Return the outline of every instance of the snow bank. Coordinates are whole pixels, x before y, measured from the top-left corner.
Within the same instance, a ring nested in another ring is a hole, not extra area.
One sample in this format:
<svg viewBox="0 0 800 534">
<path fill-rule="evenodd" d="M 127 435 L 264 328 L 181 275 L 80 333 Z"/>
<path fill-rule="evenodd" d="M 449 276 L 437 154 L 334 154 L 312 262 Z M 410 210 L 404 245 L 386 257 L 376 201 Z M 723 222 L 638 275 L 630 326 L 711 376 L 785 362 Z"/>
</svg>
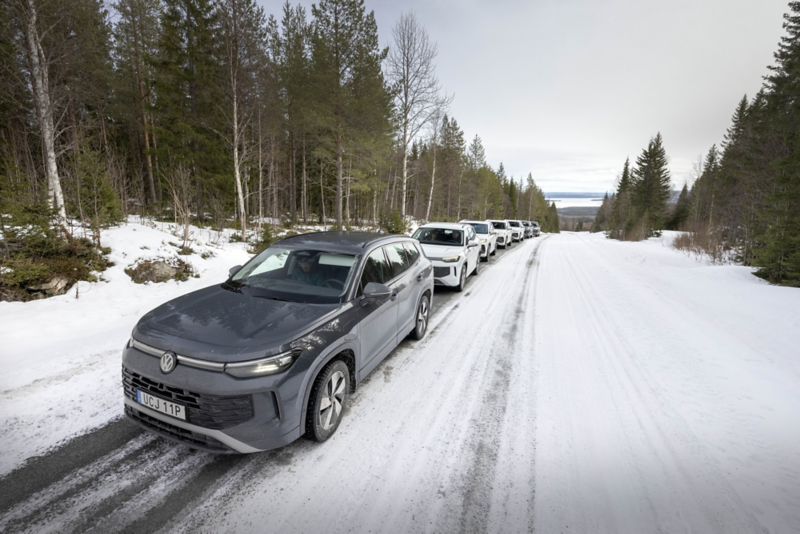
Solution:
<svg viewBox="0 0 800 534">
<path fill-rule="evenodd" d="M 220 234 L 206 229 L 192 228 L 194 254 L 179 257 L 193 266 L 200 277 L 179 283 L 174 281 L 158 284 L 135 284 L 123 270 L 138 260 L 162 257 L 176 257 L 180 240 L 171 233 L 173 225 L 145 221 L 145 225 L 134 222 L 104 231 L 101 238 L 102 246 L 111 246 L 110 258 L 116 265 L 101 274 L 103 281 L 93 283 L 81 282 L 64 295 L 26 303 L 0 302 L 0 428 L 5 429 L 0 435 L 0 477 L 28 458 L 39 454 L 63 440 L 101 425 L 122 413 L 120 367 L 121 351 L 134 325 L 143 314 L 166 301 L 194 290 L 223 281 L 230 267 L 244 263 L 250 257 L 245 244 L 228 242 L 231 231 Z"/>
</svg>

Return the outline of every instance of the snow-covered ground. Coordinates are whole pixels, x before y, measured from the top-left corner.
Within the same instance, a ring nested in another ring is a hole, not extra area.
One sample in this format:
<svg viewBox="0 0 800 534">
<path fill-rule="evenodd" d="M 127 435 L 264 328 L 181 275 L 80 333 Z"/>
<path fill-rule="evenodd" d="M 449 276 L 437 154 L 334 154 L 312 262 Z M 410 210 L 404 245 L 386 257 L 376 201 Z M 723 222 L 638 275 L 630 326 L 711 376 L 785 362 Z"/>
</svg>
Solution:
<svg viewBox="0 0 800 534">
<path fill-rule="evenodd" d="M 510 249 L 469 281 L 466 292 L 451 298 L 434 316 L 425 340 L 404 343 L 359 387 L 336 434 L 323 445 L 300 440 L 280 450 L 244 458 L 221 459 L 140 435 L 96 461 L 0 513 L 0 526 L 27 525 L 29 530 L 143 529 L 142 518 L 156 518 L 149 530 L 271 532 L 297 531 L 472 532 L 799 532 L 800 523 L 800 290 L 769 286 L 741 266 L 709 266 L 668 247 L 672 235 L 642 243 L 619 243 L 599 235 L 565 233 L 527 241 Z M 87 432 L 120 414 L 119 352 L 138 316 L 170 297 L 223 279 L 229 267 L 248 258 L 242 245 L 225 245 L 213 259 L 188 258 L 202 276 L 181 284 L 136 286 L 121 271 L 143 247 L 175 239 L 154 229 L 131 225 L 107 233 L 117 266 L 104 275 L 111 282 L 93 284 L 80 294 L 24 304 L 0 304 L 0 421 L 8 429 L 0 437 L 3 473 L 70 435 Z"/>
<path fill-rule="evenodd" d="M 145 313 L 169 299 L 225 279 L 229 268 L 250 258 L 243 243 L 228 243 L 229 232 L 219 236 L 213 231 L 193 227 L 195 255 L 177 256 L 176 246 L 182 242 L 170 233 L 171 225 L 158 223 L 146 225 L 132 222 L 103 232 L 101 242 L 113 250 L 109 257 L 116 264 L 101 275 L 107 282 L 90 283 L 82 282 L 64 295 L 26 303 L 0 302 L 0 427 L 4 430 L 0 435 L 0 477 L 27 458 L 39 454 L 68 437 L 92 429 L 120 415 L 121 382 L 120 365 L 121 351 L 138 319 Z M 187 281 L 140 285 L 133 282 L 123 270 L 140 258 L 178 257 L 190 263 L 200 276 Z M 215 256 L 204 259 L 199 255 L 208 251 Z"/>
</svg>

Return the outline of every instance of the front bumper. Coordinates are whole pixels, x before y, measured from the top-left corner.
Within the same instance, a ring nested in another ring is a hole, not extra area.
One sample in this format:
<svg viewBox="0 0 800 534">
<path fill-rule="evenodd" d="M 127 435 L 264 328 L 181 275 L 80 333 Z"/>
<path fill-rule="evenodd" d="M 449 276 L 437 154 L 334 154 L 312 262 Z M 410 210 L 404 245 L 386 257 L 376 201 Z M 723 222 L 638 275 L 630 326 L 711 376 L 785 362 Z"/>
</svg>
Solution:
<svg viewBox="0 0 800 534">
<path fill-rule="evenodd" d="M 130 346 L 123 351 L 123 380 L 125 412 L 127 417 L 150 432 L 197 449 L 218 453 L 250 453 L 282 447 L 300 437 L 300 415 L 295 408 L 299 387 L 289 371 L 275 375 L 249 379 L 238 379 L 222 373 L 179 365 L 169 375 L 161 372 L 158 358 Z M 159 398 L 186 406 L 187 420 L 181 420 L 153 410 L 138 403 L 135 396 L 137 388 Z"/>
<path fill-rule="evenodd" d="M 456 263 L 447 263 L 436 260 L 431 260 L 434 273 L 434 284 L 437 285 L 451 287 L 456 287 L 459 283 L 459 277 L 464 259 Z"/>
</svg>

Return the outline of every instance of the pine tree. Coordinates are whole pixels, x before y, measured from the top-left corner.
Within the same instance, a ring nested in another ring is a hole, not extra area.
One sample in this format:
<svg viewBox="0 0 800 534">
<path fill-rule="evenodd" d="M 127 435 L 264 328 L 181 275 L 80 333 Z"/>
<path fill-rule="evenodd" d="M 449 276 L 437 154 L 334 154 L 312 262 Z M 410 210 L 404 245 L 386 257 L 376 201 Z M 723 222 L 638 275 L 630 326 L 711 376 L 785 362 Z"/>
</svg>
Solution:
<svg viewBox="0 0 800 534">
<path fill-rule="evenodd" d="M 684 184 L 672 214 L 667 225 L 667 228 L 673 230 L 680 230 L 689 217 L 691 208 L 689 194 L 688 185 Z"/>
<path fill-rule="evenodd" d="M 607 237 L 621 240 L 625 240 L 630 232 L 634 221 L 632 205 L 632 180 L 629 157 L 627 158 L 624 165 L 614 198 L 609 219 Z"/>
<path fill-rule="evenodd" d="M 642 222 L 647 236 L 652 235 L 663 228 L 665 222 L 664 218 L 666 206 L 670 196 L 671 186 L 671 180 L 667 164 L 667 158 L 660 132 L 655 137 L 651 139 L 647 147 L 637 159 L 636 166 L 632 172 L 632 182 L 633 200 L 638 219 Z"/>
<path fill-rule="evenodd" d="M 800 287 L 800 100 L 798 96 L 800 92 L 800 2 L 792 0 L 789 4 L 790 12 L 784 15 L 784 29 L 787 33 L 782 38 L 775 56 L 776 64 L 770 68 L 772 72 L 767 78 L 767 104 L 773 136 L 778 138 L 776 158 L 770 163 L 774 173 L 774 186 L 768 193 L 765 205 L 757 214 L 762 224 L 756 244 L 753 248 L 754 264 L 760 267 L 759 275 L 776 282 Z"/>
<path fill-rule="evenodd" d="M 373 12 L 366 13 L 363 0 L 323 0 L 311 7 L 314 21 L 312 43 L 313 80 L 317 103 L 317 121 L 328 135 L 329 151 L 336 167 L 336 222 L 340 227 L 343 223 L 342 206 L 345 153 L 365 148 L 377 142 L 391 130 L 389 121 L 390 115 L 391 97 L 383 78 L 381 64 L 389 50 L 379 48 L 377 29 Z"/>
</svg>

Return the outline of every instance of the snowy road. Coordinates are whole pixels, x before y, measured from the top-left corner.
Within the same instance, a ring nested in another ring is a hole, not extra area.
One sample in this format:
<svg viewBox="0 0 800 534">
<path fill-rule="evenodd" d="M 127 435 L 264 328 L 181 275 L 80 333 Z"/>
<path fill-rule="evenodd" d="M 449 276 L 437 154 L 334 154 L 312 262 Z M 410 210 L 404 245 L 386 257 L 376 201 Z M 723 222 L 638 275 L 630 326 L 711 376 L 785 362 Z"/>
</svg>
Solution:
<svg viewBox="0 0 800 534">
<path fill-rule="evenodd" d="M 405 341 L 359 388 L 335 437 L 322 445 L 300 440 L 280 450 L 250 456 L 216 457 L 156 439 L 121 419 L 77 438 L 0 479 L 0 530 L 47 532 L 169 531 L 302 532 L 564 532 L 795 532 L 800 530 L 800 366 L 800 291 L 767 286 L 739 268 L 708 268 L 659 244 L 616 243 L 585 234 L 563 234 L 528 241 L 501 254 L 468 283 L 466 293 L 438 292 L 429 335 L 420 342 Z"/>
</svg>

